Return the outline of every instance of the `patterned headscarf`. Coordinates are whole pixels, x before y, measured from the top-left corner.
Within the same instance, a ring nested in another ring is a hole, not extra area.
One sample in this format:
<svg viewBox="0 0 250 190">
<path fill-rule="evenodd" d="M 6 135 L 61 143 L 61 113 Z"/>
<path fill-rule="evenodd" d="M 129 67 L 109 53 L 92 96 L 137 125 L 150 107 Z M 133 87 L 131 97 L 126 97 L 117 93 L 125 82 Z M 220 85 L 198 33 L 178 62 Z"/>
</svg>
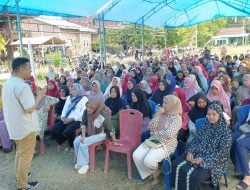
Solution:
<svg viewBox="0 0 250 190">
<path fill-rule="evenodd" d="M 214 124 L 210 123 L 207 119 L 198 131 L 196 136 L 192 142 L 188 151 L 192 153 L 195 158 L 201 158 L 203 162 L 199 165 L 202 167 L 211 171 L 212 183 L 216 186 L 218 185 L 220 177 L 222 176 L 225 171 L 230 155 L 231 144 L 232 142 L 230 130 L 227 128 L 225 120 L 223 116 L 222 108 L 219 104 L 213 103 L 208 107 L 216 112 L 220 115 L 218 122 Z"/>
</svg>

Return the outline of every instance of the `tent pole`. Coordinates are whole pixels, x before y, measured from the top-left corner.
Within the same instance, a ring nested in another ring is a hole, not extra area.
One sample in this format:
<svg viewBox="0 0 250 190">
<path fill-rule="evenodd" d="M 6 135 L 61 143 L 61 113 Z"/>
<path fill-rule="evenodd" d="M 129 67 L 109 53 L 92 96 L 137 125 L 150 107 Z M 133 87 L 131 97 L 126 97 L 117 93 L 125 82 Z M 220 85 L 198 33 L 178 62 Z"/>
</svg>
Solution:
<svg viewBox="0 0 250 190">
<path fill-rule="evenodd" d="M 101 28 L 101 23 L 100 16 L 98 16 L 98 27 L 99 39 L 100 47 L 99 51 L 101 64 L 101 69 L 103 69 L 103 64 L 102 49 L 102 43 Z"/>
<path fill-rule="evenodd" d="M 142 54 L 141 59 L 144 60 L 144 19 L 142 16 L 142 48 L 141 52 Z"/>
<path fill-rule="evenodd" d="M 19 5 L 19 0 L 15 0 L 16 8 L 17 23 L 17 27 L 19 39 L 19 45 L 20 57 L 23 57 L 23 49 L 22 36 L 21 25 L 20 20 Z"/>
<path fill-rule="evenodd" d="M 106 57 L 106 31 L 105 27 L 104 14 L 102 16 L 102 22 L 103 36 L 103 47 L 104 61 L 104 65 L 106 65 L 106 60 L 107 62 Z"/>
</svg>

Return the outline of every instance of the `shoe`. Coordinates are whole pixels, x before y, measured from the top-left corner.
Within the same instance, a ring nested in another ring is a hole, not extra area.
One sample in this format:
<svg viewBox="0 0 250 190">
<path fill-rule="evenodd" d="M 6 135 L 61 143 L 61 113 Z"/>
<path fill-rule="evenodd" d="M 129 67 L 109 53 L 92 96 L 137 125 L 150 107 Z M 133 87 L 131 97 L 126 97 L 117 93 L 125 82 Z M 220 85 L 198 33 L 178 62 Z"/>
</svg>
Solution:
<svg viewBox="0 0 250 190">
<path fill-rule="evenodd" d="M 17 189 L 20 190 L 29 190 L 34 189 L 39 185 L 38 181 L 34 181 L 36 182 L 28 182 L 28 184 L 26 188 Z"/>
<path fill-rule="evenodd" d="M 86 174 L 87 173 L 89 169 L 89 165 L 85 165 L 83 166 L 78 170 L 78 174 L 83 175 L 81 174 Z"/>
<path fill-rule="evenodd" d="M 74 167 L 77 171 L 78 170 L 82 167 L 80 166 L 76 164 L 75 163 Z"/>
<path fill-rule="evenodd" d="M 242 181 L 236 186 L 236 190 L 247 190 L 249 186 L 248 184 L 247 184 L 243 181 Z"/>
<path fill-rule="evenodd" d="M 30 172 L 28 172 L 28 177 L 29 179 L 32 175 L 32 173 Z M 17 182 L 17 178 L 15 181 Z"/>
<path fill-rule="evenodd" d="M 5 153 L 9 153 L 13 150 L 10 148 L 3 148 L 3 152 Z"/>
<path fill-rule="evenodd" d="M 68 148 L 67 146 L 64 150 L 64 152 L 69 152 L 70 150 L 69 146 Z"/>
</svg>

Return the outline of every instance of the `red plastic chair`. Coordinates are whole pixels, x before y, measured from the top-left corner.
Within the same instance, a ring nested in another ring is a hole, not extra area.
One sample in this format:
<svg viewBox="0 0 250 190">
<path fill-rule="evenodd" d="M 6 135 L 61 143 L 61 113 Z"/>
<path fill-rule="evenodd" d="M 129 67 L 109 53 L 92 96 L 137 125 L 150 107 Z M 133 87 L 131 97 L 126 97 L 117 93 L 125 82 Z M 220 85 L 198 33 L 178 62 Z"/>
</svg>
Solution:
<svg viewBox="0 0 250 190">
<path fill-rule="evenodd" d="M 90 171 L 94 171 L 95 167 L 95 160 L 96 148 L 101 145 L 104 145 L 105 144 L 105 140 L 98 142 L 90 145 L 89 148 L 89 156 L 90 164 L 89 162 L 90 166 Z"/>
<path fill-rule="evenodd" d="M 121 153 L 125 153 L 127 157 L 127 160 L 128 178 L 132 180 L 131 163 L 132 151 L 140 144 L 141 138 L 141 132 L 143 117 L 142 113 L 136 110 L 132 109 L 127 109 L 122 111 L 121 111 L 119 115 L 120 129 L 120 139 L 116 139 L 118 143 L 122 144 L 122 146 L 117 146 L 115 145 L 111 142 L 110 141 L 106 143 L 106 152 L 105 161 L 104 172 L 106 173 L 108 172 L 109 164 L 109 159 L 110 151 Z"/>
</svg>

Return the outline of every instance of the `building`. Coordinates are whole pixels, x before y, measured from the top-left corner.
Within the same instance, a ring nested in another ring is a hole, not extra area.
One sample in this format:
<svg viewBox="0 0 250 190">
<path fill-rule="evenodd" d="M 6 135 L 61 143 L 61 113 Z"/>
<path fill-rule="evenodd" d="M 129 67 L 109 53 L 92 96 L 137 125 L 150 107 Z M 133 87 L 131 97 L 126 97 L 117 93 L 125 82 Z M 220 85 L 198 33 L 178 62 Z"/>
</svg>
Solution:
<svg viewBox="0 0 250 190">
<path fill-rule="evenodd" d="M 30 17 L 28 18 L 22 19 L 22 24 L 21 24 L 23 35 L 23 37 L 28 38 L 40 37 L 47 36 L 52 36 L 58 38 L 66 42 L 65 46 L 68 47 L 73 47 L 73 48 L 85 51 L 90 51 L 91 49 L 91 44 L 95 42 L 98 38 L 97 30 L 86 27 L 81 26 L 77 24 L 70 22 L 67 21 L 57 17 Z"/>
<path fill-rule="evenodd" d="M 249 32 L 248 34 L 244 27 L 238 27 L 236 28 L 224 28 L 221 30 L 219 32 L 215 37 L 214 35 L 212 42 L 213 40 L 213 45 L 217 46 L 224 45 L 243 45 L 247 44 L 249 36 Z"/>
</svg>

